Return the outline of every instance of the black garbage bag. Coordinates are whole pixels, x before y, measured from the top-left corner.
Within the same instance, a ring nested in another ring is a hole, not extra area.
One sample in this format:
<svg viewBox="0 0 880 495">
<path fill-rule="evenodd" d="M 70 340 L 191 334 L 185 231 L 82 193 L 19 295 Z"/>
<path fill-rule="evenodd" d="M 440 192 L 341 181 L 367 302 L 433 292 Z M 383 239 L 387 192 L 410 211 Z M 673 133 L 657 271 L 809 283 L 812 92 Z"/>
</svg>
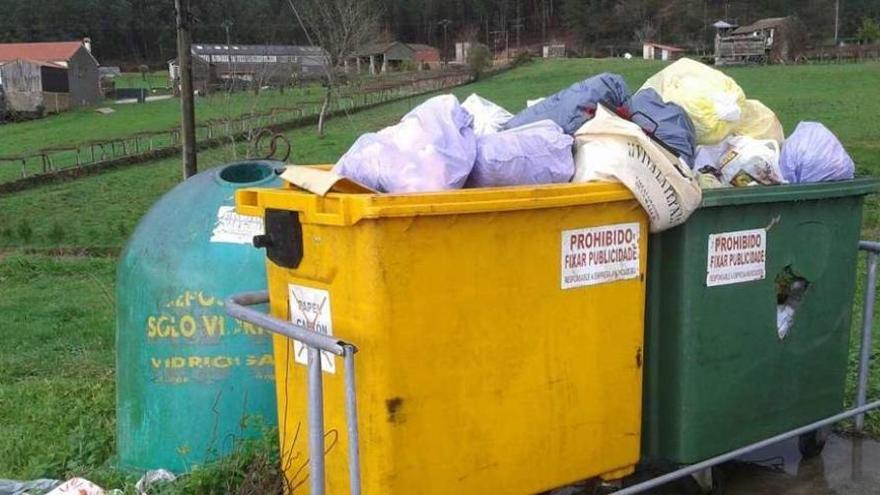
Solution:
<svg viewBox="0 0 880 495">
<path fill-rule="evenodd" d="M 597 105 L 601 103 L 615 110 L 621 109 L 621 113 L 628 113 L 628 102 L 630 95 L 627 85 L 621 76 L 609 73 L 604 73 L 577 83 L 518 113 L 504 125 L 504 129 L 511 129 L 542 120 L 548 119 L 553 121 L 561 127 L 566 134 L 573 135 L 581 126 L 595 115 Z"/>
<path fill-rule="evenodd" d="M 688 165 L 692 167 L 695 153 L 696 134 L 693 122 L 684 109 L 673 102 L 665 103 L 656 91 L 650 88 L 638 91 L 632 98 L 630 102 L 631 115 L 630 119 L 662 145 L 669 151 L 685 160 Z"/>
</svg>

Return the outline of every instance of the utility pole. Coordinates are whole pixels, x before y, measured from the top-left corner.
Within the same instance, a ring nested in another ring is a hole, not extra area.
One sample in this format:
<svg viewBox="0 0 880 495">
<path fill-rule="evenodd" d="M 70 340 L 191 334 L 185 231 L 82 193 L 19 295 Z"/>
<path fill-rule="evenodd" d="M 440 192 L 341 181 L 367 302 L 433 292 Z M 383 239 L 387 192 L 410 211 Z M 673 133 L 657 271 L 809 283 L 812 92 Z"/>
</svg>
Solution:
<svg viewBox="0 0 880 495">
<path fill-rule="evenodd" d="M 546 43 L 546 27 L 548 15 L 547 0 L 542 0 L 541 5 L 541 29 L 542 43 Z"/>
<path fill-rule="evenodd" d="M 834 33 L 835 47 L 839 42 L 839 14 L 840 0 L 835 0 L 835 18 Z"/>
<path fill-rule="evenodd" d="M 191 33 L 191 23 L 192 19 L 189 0 L 175 0 L 177 32 L 177 44 L 180 84 L 181 98 L 182 130 L 183 149 L 182 147 L 183 178 L 187 179 L 197 173 L 196 149 L 195 144 L 195 126 L 194 103 L 192 72 Z"/>
<path fill-rule="evenodd" d="M 448 67 L 448 35 L 447 37 L 448 26 L 453 22 L 448 19 L 444 19 L 440 21 L 439 20 L 438 25 L 442 26 L 444 39 L 443 44 L 443 63 L 444 67 Z"/>
<path fill-rule="evenodd" d="M 235 67 L 233 63 L 232 52 L 230 29 L 235 23 L 230 19 L 223 20 L 222 26 L 225 30 L 226 36 L 226 40 L 227 62 L 228 63 L 232 73 L 233 80 L 235 80 L 236 73 L 235 72 Z"/>
</svg>

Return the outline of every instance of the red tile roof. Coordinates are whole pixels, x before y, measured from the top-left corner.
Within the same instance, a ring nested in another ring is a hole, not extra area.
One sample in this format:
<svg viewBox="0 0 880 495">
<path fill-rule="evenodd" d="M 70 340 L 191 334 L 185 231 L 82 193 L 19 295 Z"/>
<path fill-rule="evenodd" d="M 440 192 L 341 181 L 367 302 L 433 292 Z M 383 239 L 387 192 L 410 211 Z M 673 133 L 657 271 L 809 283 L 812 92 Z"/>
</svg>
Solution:
<svg viewBox="0 0 880 495">
<path fill-rule="evenodd" d="M 72 41 L 70 42 L 50 42 L 28 43 L 12 43 L 0 44 L 0 62 L 18 59 L 27 59 L 44 62 L 68 61 L 79 48 L 83 46 L 82 41 Z"/>
</svg>

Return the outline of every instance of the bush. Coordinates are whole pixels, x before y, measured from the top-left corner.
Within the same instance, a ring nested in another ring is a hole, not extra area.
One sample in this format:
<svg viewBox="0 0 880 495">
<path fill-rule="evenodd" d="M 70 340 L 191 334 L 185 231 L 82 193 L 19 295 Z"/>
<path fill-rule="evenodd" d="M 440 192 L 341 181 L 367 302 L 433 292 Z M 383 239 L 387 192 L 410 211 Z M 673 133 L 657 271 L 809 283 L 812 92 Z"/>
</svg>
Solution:
<svg viewBox="0 0 880 495">
<path fill-rule="evenodd" d="M 532 62 L 534 58 L 533 54 L 527 50 L 523 50 L 518 52 L 511 63 L 512 67 L 517 67 L 528 64 Z"/>
<path fill-rule="evenodd" d="M 862 42 L 871 43 L 880 40 L 880 25 L 873 19 L 869 17 L 863 17 L 861 25 L 855 36 Z"/>
<path fill-rule="evenodd" d="M 488 47 L 482 44 L 478 44 L 471 47 L 467 57 L 467 64 L 474 77 L 478 79 L 484 71 L 492 66 L 492 54 Z"/>
</svg>

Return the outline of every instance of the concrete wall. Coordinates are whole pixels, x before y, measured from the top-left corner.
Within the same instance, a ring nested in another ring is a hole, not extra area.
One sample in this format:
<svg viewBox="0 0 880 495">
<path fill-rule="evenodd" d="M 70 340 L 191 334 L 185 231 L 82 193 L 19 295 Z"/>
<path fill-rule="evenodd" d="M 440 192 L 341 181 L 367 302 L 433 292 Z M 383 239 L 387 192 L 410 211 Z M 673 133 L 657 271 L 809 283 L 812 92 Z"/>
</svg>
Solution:
<svg viewBox="0 0 880 495">
<path fill-rule="evenodd" d="M 17 60 L 0 66 L 0 79 L 4 88 L 5 104 L 7 110 L 15 112 L 36 112 L 42 104 L 41 73 L 40 65 L 25 61 Z"/>
<path fill-rule="evenodd" d="M 69 102 L 71 107 L 88 106 L 96 105 L 100 100 L 100 80 L 97 62 L 83 46 L 70 59 L 68 65 L 68 72 L 70 95 Z"/>
</svg>

